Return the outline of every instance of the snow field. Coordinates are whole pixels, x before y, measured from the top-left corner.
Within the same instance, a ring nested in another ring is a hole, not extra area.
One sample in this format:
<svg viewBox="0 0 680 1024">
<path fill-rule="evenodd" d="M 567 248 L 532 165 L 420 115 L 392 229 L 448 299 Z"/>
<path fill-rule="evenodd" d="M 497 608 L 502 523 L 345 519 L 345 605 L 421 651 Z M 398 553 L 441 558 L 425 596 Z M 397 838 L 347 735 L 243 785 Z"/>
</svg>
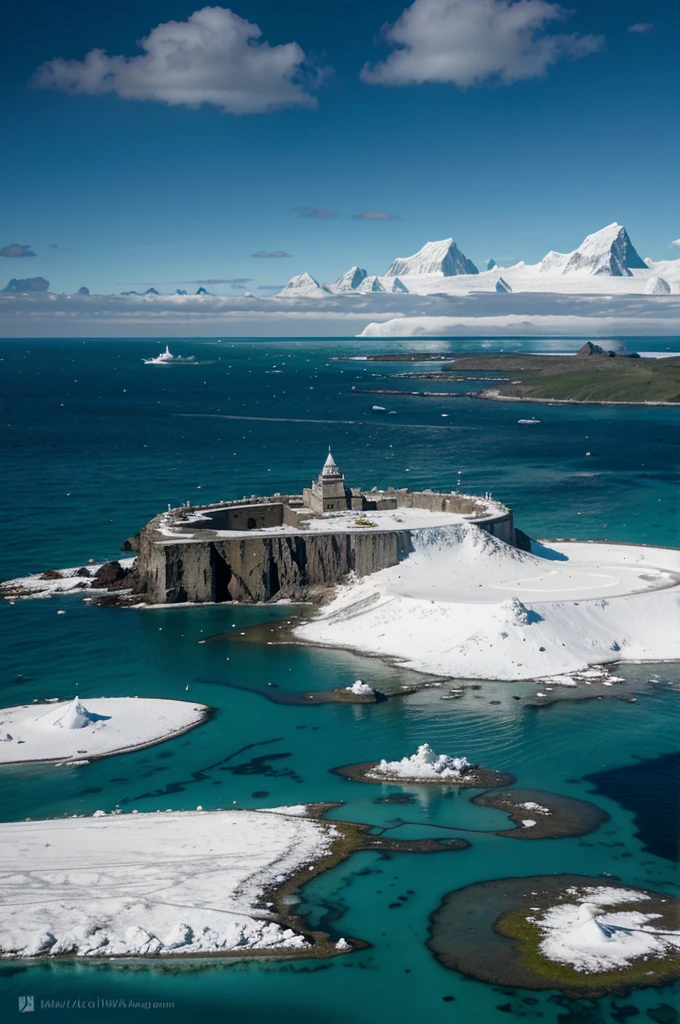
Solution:
<svg viewBox="0 0 680 1024">
<path fill-rule="evenodd" d="M 336 831 L 332 825 L 302 816 L 298 807 L 278 814 L 253 811 L 178 812 L 120 815 L 0 824 L 0 957 L 70 954 L 95 957 L 156 954 L 167 955 L 270 949 L 304 949 L 308 940 L 277 923 L 261 905 L 265 891 L 330 852 Z"/>
</svg>

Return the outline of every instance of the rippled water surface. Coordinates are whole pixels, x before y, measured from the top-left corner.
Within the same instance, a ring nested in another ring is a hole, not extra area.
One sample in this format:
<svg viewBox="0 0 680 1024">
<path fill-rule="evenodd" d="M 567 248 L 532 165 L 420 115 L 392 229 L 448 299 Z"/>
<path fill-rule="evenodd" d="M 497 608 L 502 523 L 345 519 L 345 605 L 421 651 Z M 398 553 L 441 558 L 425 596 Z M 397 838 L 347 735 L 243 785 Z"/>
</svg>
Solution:
<svg viewBox="0 0 680 1024">
<path fill-rule="evenodd" d="M 517 1014 L 549 1021 L 611 1021 L 622 1004 L 642 1011 L 678 1003 L 680 989 L 650 990 L 585 1006 L 547 993 L 503 992 L 442 969 L 427 950 L 428 918 L 446 892 L 482 879 L 556 872 L 612 876 L 678 895 L 673 845 L 650 842 L 643 823 L 668 813 L 667 786 L 651 784 L 642 816 L 639 784 L 630 800 L 620 786 L 639 764 L 677 753 L 679 666 L 628 666 L 621 671 L 639 700 L 568 701 L 537 709 L 526 704 L 531 684 L 485 683 L 454 702 L 441 700 L 447 687 L 429 689 L 376 706 L 283 706 L 239 687 L 323 690 L 363 677 L 379 688 L 400 681 L 398 669 L 345 652 L 225 641 L 198 645 L 200 639 L 301 610 L 223 607 L 135 611 L 90 607 L 73 598 L 0 604 L 0 683 L 5 706 L 43 697 L 130 695 L 187 697 L 212 705 L 218 712 L 204 727 L 157 747 L 75 768 L 32 766 L 0 770 L 4 820 L 106 810 L 207 808 L 343 800 L 333 816 L 383 827 L 394 837 L 461 836 L 473 844 L 463 852 L 431 854 L 358 854 L 303 889 L 302 900 L 311 920 L 337 935 L 353 935 L 371 942 L 369 950 L 325 962 L 158 965 L 41 964 L 0 969 L 0 998 L 14 1015 L 17 995 L 95 1001 L 95 1008 L 70 1011 L 74 1020 L 162 1018 L 184 1024 L 197 1018 L 260 1022 L 411 1020 L 494 1022 Z M 6 499 L 0 577 L 115 556 L 121 541 L 167 504 L 298 490 L 318 472 L 329 444 L 350 485 L 453 488 L 460 471 L 465 490 L 495 494 L 514 508 L 517 524 L 536 536 L 588 538 L 680 546 L 679 481 L 680 413 L 678 409 L 547 406 L 389 396 L 390 417 L 372 412 L 375 396 L 361 394 L 404 366 L 334 359 L 363 354 L 365 342 L 324 341 L 171 342 L 173 350 L 196 354 L 198 366 L 145 367 L 140 360 L 165 346 L 158 341 L 0 342 L 1 427 Z M 523 842 L 478 833 L 505 826 L 503 813 L 470 804 L 469 795 L 412 786 L 410 803 L 375 802 L 395 788 L 361 785 L 328 773 L 334 766 L 409 753 L 421 742 L 515 774 L 521 785 L 594 800 L 612 816 L 606 826 L 582 839 Z M 174 1008 L 97 1010 L 97 998 L 174 1004 Z M 423 352 L 479 349 L 480 342 L 417 342 Z M 648 339 L 641 347 L 680 350 L 679 341 Z M 565 350 L 573 344 L 532 342 L 511 346 Z M 517 418 L 535 415 L 539 426 L 518 426 Z M 414 346 L 380 341 L 385 352 Z"/>
</svg>

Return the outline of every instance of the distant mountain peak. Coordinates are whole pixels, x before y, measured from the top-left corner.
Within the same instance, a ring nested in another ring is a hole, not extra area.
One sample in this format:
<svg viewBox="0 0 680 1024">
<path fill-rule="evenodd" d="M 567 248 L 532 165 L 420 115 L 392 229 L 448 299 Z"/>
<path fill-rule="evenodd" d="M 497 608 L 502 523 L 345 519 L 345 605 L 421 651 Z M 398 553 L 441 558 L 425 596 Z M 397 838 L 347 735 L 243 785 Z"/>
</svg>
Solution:
<svg viewBox="0 0 680 1024">
<path fill-rule="evenodd" d="M 426 243 L 418 252 L 411 256 L 395 259 L 386 272 L 386 276 L 431 275 L 438 274 L 445 277 L 466 274 L 478 274 L 478 268 L 458 248 L 452 237 L 443 240 Z"/>
<path fill-rule="evenodd" d="M 347 291 L 356 290 L 368 275 L 366 270 L 357 266 L 353 266 L 336 280 L 335 287 L 338 291 Z"/>
<path fill-rule="evenodd" d="M 292 277 L 278 294 L 280 296 L 309 296 L 313 297 L 323 294 L 328 294 L 330 290 L 326 285 L 321 285 L 312 275 L 307 272 L 303 272 L 302 274 Z"/>
<path fill-rule="evenodd" d="M 552 251 L 546 255 L 540 265 L 541 272 L 568 274 L 577 272 L 604 276 L 632 276 L 632 269 L 649 269 L 635 249 L 624 226 L 615 222 L 587 236 L 578 248 L 570 253 L 564 254 Z"/>
</svg>

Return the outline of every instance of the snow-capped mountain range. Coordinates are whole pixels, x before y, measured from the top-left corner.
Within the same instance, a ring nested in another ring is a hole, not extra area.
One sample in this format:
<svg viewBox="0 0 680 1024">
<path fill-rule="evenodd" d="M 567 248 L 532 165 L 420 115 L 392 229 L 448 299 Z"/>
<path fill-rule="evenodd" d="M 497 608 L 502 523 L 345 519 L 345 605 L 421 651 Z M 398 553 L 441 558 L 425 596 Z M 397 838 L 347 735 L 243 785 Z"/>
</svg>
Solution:
<svg viewBox="0 0 680 1024">
<path fill-rule="evenodd" d="M 396 258 L 382 276 L 368 274 L 366 270 L 357 266 L 352 267 L 332 284 L 321 284 L 308 272 L 292 278 L 277 297 L 302 297 L 319 298 L 332 295 L 385 292 L 406 294 L 463 296 L 478 292 L 543 292 L 577 294 L 633 294 L 664 295 L 680 292 L 680 260 L 653 261 L 639 256 L 624 226 L 613 223 L 585 238 L 578 248 L 568 253 L 550 252 L 537 264 L 518 263 L 508 267 L 500 267 L 491 259 L 487 265 L 489 269 L 480 272 L 473 262 L 466 257 L 452 238 L 427 243 L 413 256 Z"/>
</svg>

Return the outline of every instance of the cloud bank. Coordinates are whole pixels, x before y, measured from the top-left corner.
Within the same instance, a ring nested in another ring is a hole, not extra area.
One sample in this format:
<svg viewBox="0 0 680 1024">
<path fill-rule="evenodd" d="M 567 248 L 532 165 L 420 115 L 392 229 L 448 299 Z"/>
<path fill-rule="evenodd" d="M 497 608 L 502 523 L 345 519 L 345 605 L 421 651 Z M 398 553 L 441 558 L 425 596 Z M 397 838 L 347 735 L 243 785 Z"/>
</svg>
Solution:
<svg viewBox="0 0 680 1024">
<path fill-rule="evenodd" d="M 252 258 L 264 258 L 268 259 L 275 258 L 290 258 L 291 254 L 284 251 L 279 250 L 270 252 L 266 251 L 259 251 L 252 254 Z"/>
<path fill-rule="evenodd" d="M 627 30 L 629 34 L 652 34 L 655 30 L 655 25 L 652 23 L 635 23 L 630 25 Z"/>
<path fill-rule="evenodd" d="M 260 27 L 221 7 L 206 7 L 191 14 L 185 22 L 171 21 L 158 25 L 138 45 L 145 53 L 134 57 L 110 56 L 102 49 L 92 49 L 82 61 L 57 58 L 40 65 L 32 79 L 32 85 L 73 94 L 84 93 L 94 95 L 114 93 L 125 100 L 151 100 L 194 108 L 206 103 L 231 114 L 262 113 L 286 107 L 316 107 L 316 98 L 306 89 L 320 82 L 321 72 L 313 73 L 307 66 L 304 50 L 295 42 L 275 46 L 263 41 Z"/>
<path fill-rule="evenodd" d="M 664 335 L 676 336 L 680 331 L 680 296 L 612 295 L 560 295 L 552 293 L 475 293 L 463 296 L 375 293 L 280 297 L 188 295 L 67 295 L 23 290 L 23 294 L 0 291 L 0 333 L 5 337 L 204 337 L 213 332 L 218 336 L 344 336 L 362 331 L 370 323 L 392 320 L 394 337 L 404 333 L 398 322 L 404 318 L 414 318 L 409 326 L 414 335 L 427 328 L 431 318 L 446 317 L 450 334 L 506 334 L 557 334 L 561 336 Z"/>
<path fill-rule="evenodd" d="M 36 255 L 29 245 L 22 245 L 14 243 L 0 249 L 0 256 L 8 258 L 14 258 L 35 257 Z"/>
<path fill-rule="evenodd" d="M 547 27 L 552 23 L 564 20 L 572 14 L 559 5 L 541 0 L 415 0 L 393 25 L 385 27 L 385 37 L 394 49 L 385 60 L 373 66 L 365 64 L 360 77 L 367 83 L 397 86 L 429 82 L 452 83 L 461 88 L 493 82 L 505 85 L 542 76 L 553 63 L 568 58 L 575 59 L 600 50 L 603 44 L 602 36 L 550 33 Z"/>
</svg>

